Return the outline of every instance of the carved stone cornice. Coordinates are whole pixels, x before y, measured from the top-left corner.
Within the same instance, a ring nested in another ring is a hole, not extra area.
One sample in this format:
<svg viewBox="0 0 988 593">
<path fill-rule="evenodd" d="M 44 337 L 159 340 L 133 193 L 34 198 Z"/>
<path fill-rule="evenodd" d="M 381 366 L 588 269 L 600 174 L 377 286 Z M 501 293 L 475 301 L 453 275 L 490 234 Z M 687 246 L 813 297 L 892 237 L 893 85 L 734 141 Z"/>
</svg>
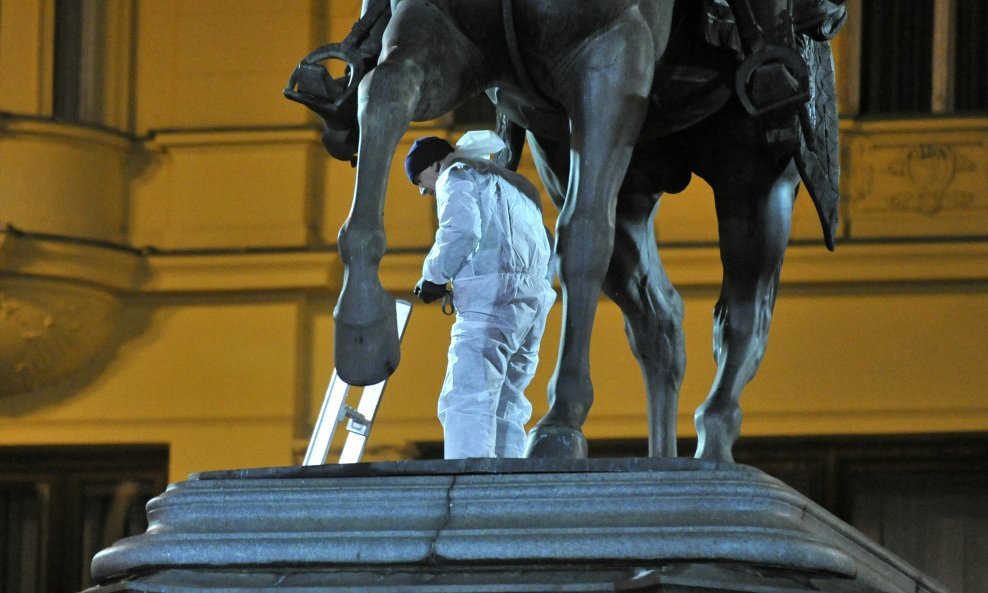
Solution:
<svg viewBox="0 0 988 593">
<path fill-rule="evenodd" d="M 47 237 L 26 233 L 9 231 L 0 233 L 0 272 L 25 277 L 34 277 L 63 280 L 69 282 L 88 285 L 112 292 L 129 292 L 137 290 L 146 279 L 148 272 L 146 261 L 137 251 L 121 247 L 74 240 L 62 237 Z"/>
<path fill-rule="evenodd" d="M 895 283 L 988 281 L 988 268 L 983 265 L 988 259 L 988 241 L 973 240 L 944 242 L 852 242 L 838 243 L 836 252 L 829 252 L 816 243 L 789 245 L 782 268 L 781 283 L 816 286 L 860 284 L 873 285 Z M 713 247 L 678 247 L 663 249 L 660 252 L 667 272 L 674 285 L 681 288 L 686 286 L 715 288 L 720 286 L 722 271 L 718 249 Z"/>
<path fill-rule="evenodd" d="M 338 291 L 342 284 L 342 263 L 335 251 L 274 251 L 254 253 L 222 253 L 149 255 L 146 259 L 148 275 L 140 290 L 147 293 L 201 292 L 223 291 L 228 292 L 286 290 L 296 289 L 322 291 L 329 290 Z"/>
</svg>

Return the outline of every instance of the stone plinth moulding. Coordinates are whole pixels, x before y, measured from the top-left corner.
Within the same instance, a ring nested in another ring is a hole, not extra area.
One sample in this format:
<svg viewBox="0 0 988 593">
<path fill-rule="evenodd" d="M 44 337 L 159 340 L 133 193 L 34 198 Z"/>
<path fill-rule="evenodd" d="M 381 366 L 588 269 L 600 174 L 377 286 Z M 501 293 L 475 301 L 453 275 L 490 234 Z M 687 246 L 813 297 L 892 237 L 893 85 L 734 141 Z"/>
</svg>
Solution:
<svg viewBox="0 0 988 593">
<path fill-rule="evenodd" d="M 92 575 L 102 584 L 87 593 L 225 591 L 439 591 L 456 592 L 641 591 L 897 593 L 946 593 L 943 588 L 778 480 L 750 467 L 688 459 L 544 460 L 533 459 L 379 463 L 206 472 L 174 485 L 148 504 L 149 529 L 146 534 L 122 540 L 95 556 Z"/>
</svg>

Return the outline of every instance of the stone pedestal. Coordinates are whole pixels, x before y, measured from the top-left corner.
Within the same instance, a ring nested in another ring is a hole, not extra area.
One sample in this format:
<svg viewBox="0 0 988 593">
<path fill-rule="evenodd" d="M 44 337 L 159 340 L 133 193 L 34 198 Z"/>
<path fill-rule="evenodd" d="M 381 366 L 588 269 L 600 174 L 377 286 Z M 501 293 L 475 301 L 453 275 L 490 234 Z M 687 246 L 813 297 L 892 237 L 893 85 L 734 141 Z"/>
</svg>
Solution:
<svg viewBox="0 0 988 593">
<path fill-rule="evenodd" d="M 252 469 L 203 473 L 175 485 L 148 504 L 149 529 L 146 534 L 122 540 L 95 556 L 92 573 L 101 584 L 86 593 L 144 593 L 281 591 L 310 592 L 534 593 L 539 592 L 722 592 L 947 593 L 944 589 L 781 482 L 753 468 L 688 459 L 567 460 L 500 460 L 488 459 Z"/>
</svg>

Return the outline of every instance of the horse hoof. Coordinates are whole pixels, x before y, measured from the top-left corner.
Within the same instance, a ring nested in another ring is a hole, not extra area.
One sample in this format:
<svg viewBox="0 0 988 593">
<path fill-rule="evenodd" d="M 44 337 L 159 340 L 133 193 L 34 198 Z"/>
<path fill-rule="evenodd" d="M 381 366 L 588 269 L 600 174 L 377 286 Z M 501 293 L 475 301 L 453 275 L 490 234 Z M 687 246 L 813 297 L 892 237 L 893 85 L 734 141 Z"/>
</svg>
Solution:
<svg viewBox="0 0 988 593">
<path fill-rule="evenodd" d="M 554 426 L 537 426 L 530 431 L 527 441 L 525 457 L 534 458 L 586 458 L 588 453 L 588 447 L 586 439 L 580 430 L 566 427 Z"/>
<path fill-rule="evenodd" d="M 342 380 L 351 385 L 358 386 L 374 385 L 387 379 L 398 366 L 400 359 L 400 352 L 395 309 L 392 307 L 382 316 L 368 324 L 356 325 L 337 319 L 335 330 L 335 361 L 337 373 Z"/>
<path fill-rule="evenodd" d="M 723 462 L 734 463 L 732 448 L 729 444 L 710 442 L 711 440 L 700 438 L 694 458 L 699 459 L 704 459 L 719 462 Z"/>
<path fill-rule="evenodd" d="M 737 438 L 737 431 L 732 427 L 716 421 L 712 418 L 707 417 L 696 423 L 698 438 L 697 449 L 694 458 L 699 459 L 705 459 L 720 462 L 734 462 L 732 451 L 733 445 Z"/>
<path fill-rule="evenodd" d="M 698 445 L 694 458 L 699 459 L 705 459 L 720 462 L 734 462 L 732 449 L 739 436 L 742 417 L 740 408 L 736 405 L 718 405 L 717 401 L 711 398 L 704 402 L 697 410 L 694 417 L 698 440 Z"/>
</svg>

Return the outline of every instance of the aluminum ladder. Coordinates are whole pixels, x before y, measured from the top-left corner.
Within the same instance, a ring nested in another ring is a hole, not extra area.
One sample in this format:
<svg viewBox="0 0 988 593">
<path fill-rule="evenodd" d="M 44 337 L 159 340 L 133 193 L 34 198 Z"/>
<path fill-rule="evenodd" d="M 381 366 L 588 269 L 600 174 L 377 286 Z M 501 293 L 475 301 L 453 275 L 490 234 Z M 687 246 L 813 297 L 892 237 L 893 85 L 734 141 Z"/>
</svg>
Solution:
<svg viewBox="0 0 988 593">
<path fill-rule="evenodd" d="M 359 401 L 355 409 L 345 402 L 351 386 L 342 380 L 334 368 L 302 465 L 305 466 L 325 464 L 338 425 L 345 421 L 348 433 L 338 463 L 343 464 L 359 462 L 382 397 L 387 381 L 364 387 Z M 401 341 L 411 313 L 412 304 L 404 300 L 396 300 L 396 307 L 398 337 Z"/>
</svg>

